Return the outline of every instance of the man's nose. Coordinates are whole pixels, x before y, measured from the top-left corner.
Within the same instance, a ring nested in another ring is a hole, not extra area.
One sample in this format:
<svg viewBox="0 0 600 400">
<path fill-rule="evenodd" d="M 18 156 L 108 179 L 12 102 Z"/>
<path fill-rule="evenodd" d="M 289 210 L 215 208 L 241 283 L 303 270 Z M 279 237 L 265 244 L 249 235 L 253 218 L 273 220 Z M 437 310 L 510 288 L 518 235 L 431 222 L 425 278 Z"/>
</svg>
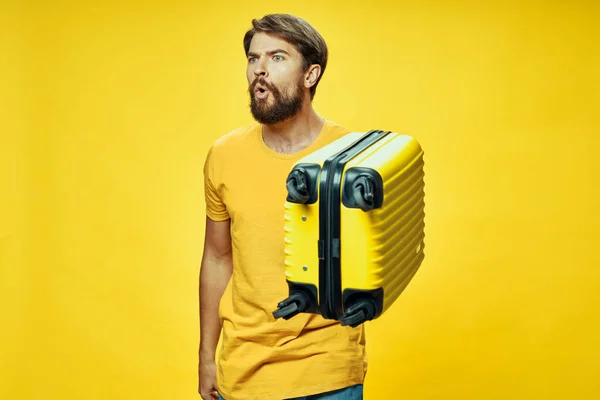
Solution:
<svg viewBox="0 0 600 400">
<path fill-rule="evenodd" d="M 268 75 L 268 73 L 264 59 L 261 58 L 256 64 L 255 71 L 254 69 L 254 73 L 258 78 L 258 76 L 262 76 L 264 77 Z"/>
</svg>

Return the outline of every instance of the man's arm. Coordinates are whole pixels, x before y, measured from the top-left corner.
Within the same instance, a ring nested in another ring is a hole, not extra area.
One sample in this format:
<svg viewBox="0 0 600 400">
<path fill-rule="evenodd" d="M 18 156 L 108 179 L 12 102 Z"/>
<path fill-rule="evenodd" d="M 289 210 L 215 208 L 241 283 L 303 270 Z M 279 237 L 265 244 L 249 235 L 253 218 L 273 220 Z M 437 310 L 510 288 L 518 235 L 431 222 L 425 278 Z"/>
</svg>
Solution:
<svg viewBox="0 0 600 400">
<path fill-rule="evenodd" d="M 215 362 L 216 347 L 220 336 L 221 328 L 218 312 L 220 300 L 232 274 L 233 268 L 230 229 L 230 220 L 216 222 L 207 217 L 206 222 L 204 249 L 201 263 L 199 287 L 200 309 L 200 333 L 201 337 L 199 353 L 200 363 L 211 363 Z"/>
</svg>

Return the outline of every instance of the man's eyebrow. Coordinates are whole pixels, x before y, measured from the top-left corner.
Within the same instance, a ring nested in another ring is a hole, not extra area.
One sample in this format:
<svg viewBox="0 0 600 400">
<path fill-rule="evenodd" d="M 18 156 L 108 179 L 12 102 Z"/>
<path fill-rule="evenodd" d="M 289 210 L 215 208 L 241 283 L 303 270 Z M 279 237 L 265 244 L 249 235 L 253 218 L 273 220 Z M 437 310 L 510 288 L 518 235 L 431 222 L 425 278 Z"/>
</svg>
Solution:
<svg viewBox="0 0 600 400">
<path fill-rule="evenodd" d="M 288 52 L 282 49 L 276 49 L 274 50 L 265 52 L 269 55 L 272 55 L 278 53 L 283 53 L 289 55 L 291 55 Z"/>
<path fill-rule="evenodd" d="M 274 49 L 276 50 L 271 50 L 266 52 L 267 55 L 273 55 L 279 53 L 283 53 L 289 55 L 290 55 L 288 52 L 282 49 Z M 254 57 L 258 56 L 258 54 L 253 52 L 248 52 L 248 57 Z"/>
</svg>

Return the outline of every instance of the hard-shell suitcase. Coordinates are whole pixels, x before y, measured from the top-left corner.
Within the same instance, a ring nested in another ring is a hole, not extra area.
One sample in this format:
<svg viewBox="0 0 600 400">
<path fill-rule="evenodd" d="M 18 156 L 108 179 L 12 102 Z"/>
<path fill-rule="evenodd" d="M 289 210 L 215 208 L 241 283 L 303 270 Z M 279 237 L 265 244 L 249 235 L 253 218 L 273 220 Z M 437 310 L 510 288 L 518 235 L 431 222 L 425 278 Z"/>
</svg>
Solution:
<svg viewBox="0 0 600 400">
<path fill-rule="evenodd" d="M 424 259 L 424 172 L 423 149 L 413 137 L 388 131 L 374 130 L 350 133 L 319 149 L 300 160 L 292 167 L 286 182 L 288 194 L 285 203 L 285 274 L 289 289 L 289 297 L 279 303 L 273 314 L 275 318 L 289 319 L 302 312 L 321 314 L 324 318 L 339 320 L 341 324 L 355 327 L 367 321 L 380 317 L 396 300 L 412 279 Z"/>
</svg>

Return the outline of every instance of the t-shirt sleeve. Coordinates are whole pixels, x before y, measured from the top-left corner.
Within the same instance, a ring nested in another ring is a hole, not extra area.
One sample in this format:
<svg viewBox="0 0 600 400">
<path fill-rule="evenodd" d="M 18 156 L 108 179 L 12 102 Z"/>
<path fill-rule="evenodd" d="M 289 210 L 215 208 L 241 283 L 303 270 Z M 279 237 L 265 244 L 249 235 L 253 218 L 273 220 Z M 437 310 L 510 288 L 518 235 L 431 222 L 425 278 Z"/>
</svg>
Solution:
<svg viewBox="0 0 600 400">
<path fill-rule="evenodd" d="M 220 192 L 219 189 L 219 184 L 217 176 L 216 171 L 220 166 L 216 165 L 215 161 L 214 145 L 209 148 L 205 161 L 203 170 L 204 172 L 204 188 L 206 213 L 209 218 L 215 221 L 223 221 L 230 218 Z"/>
</svg>

